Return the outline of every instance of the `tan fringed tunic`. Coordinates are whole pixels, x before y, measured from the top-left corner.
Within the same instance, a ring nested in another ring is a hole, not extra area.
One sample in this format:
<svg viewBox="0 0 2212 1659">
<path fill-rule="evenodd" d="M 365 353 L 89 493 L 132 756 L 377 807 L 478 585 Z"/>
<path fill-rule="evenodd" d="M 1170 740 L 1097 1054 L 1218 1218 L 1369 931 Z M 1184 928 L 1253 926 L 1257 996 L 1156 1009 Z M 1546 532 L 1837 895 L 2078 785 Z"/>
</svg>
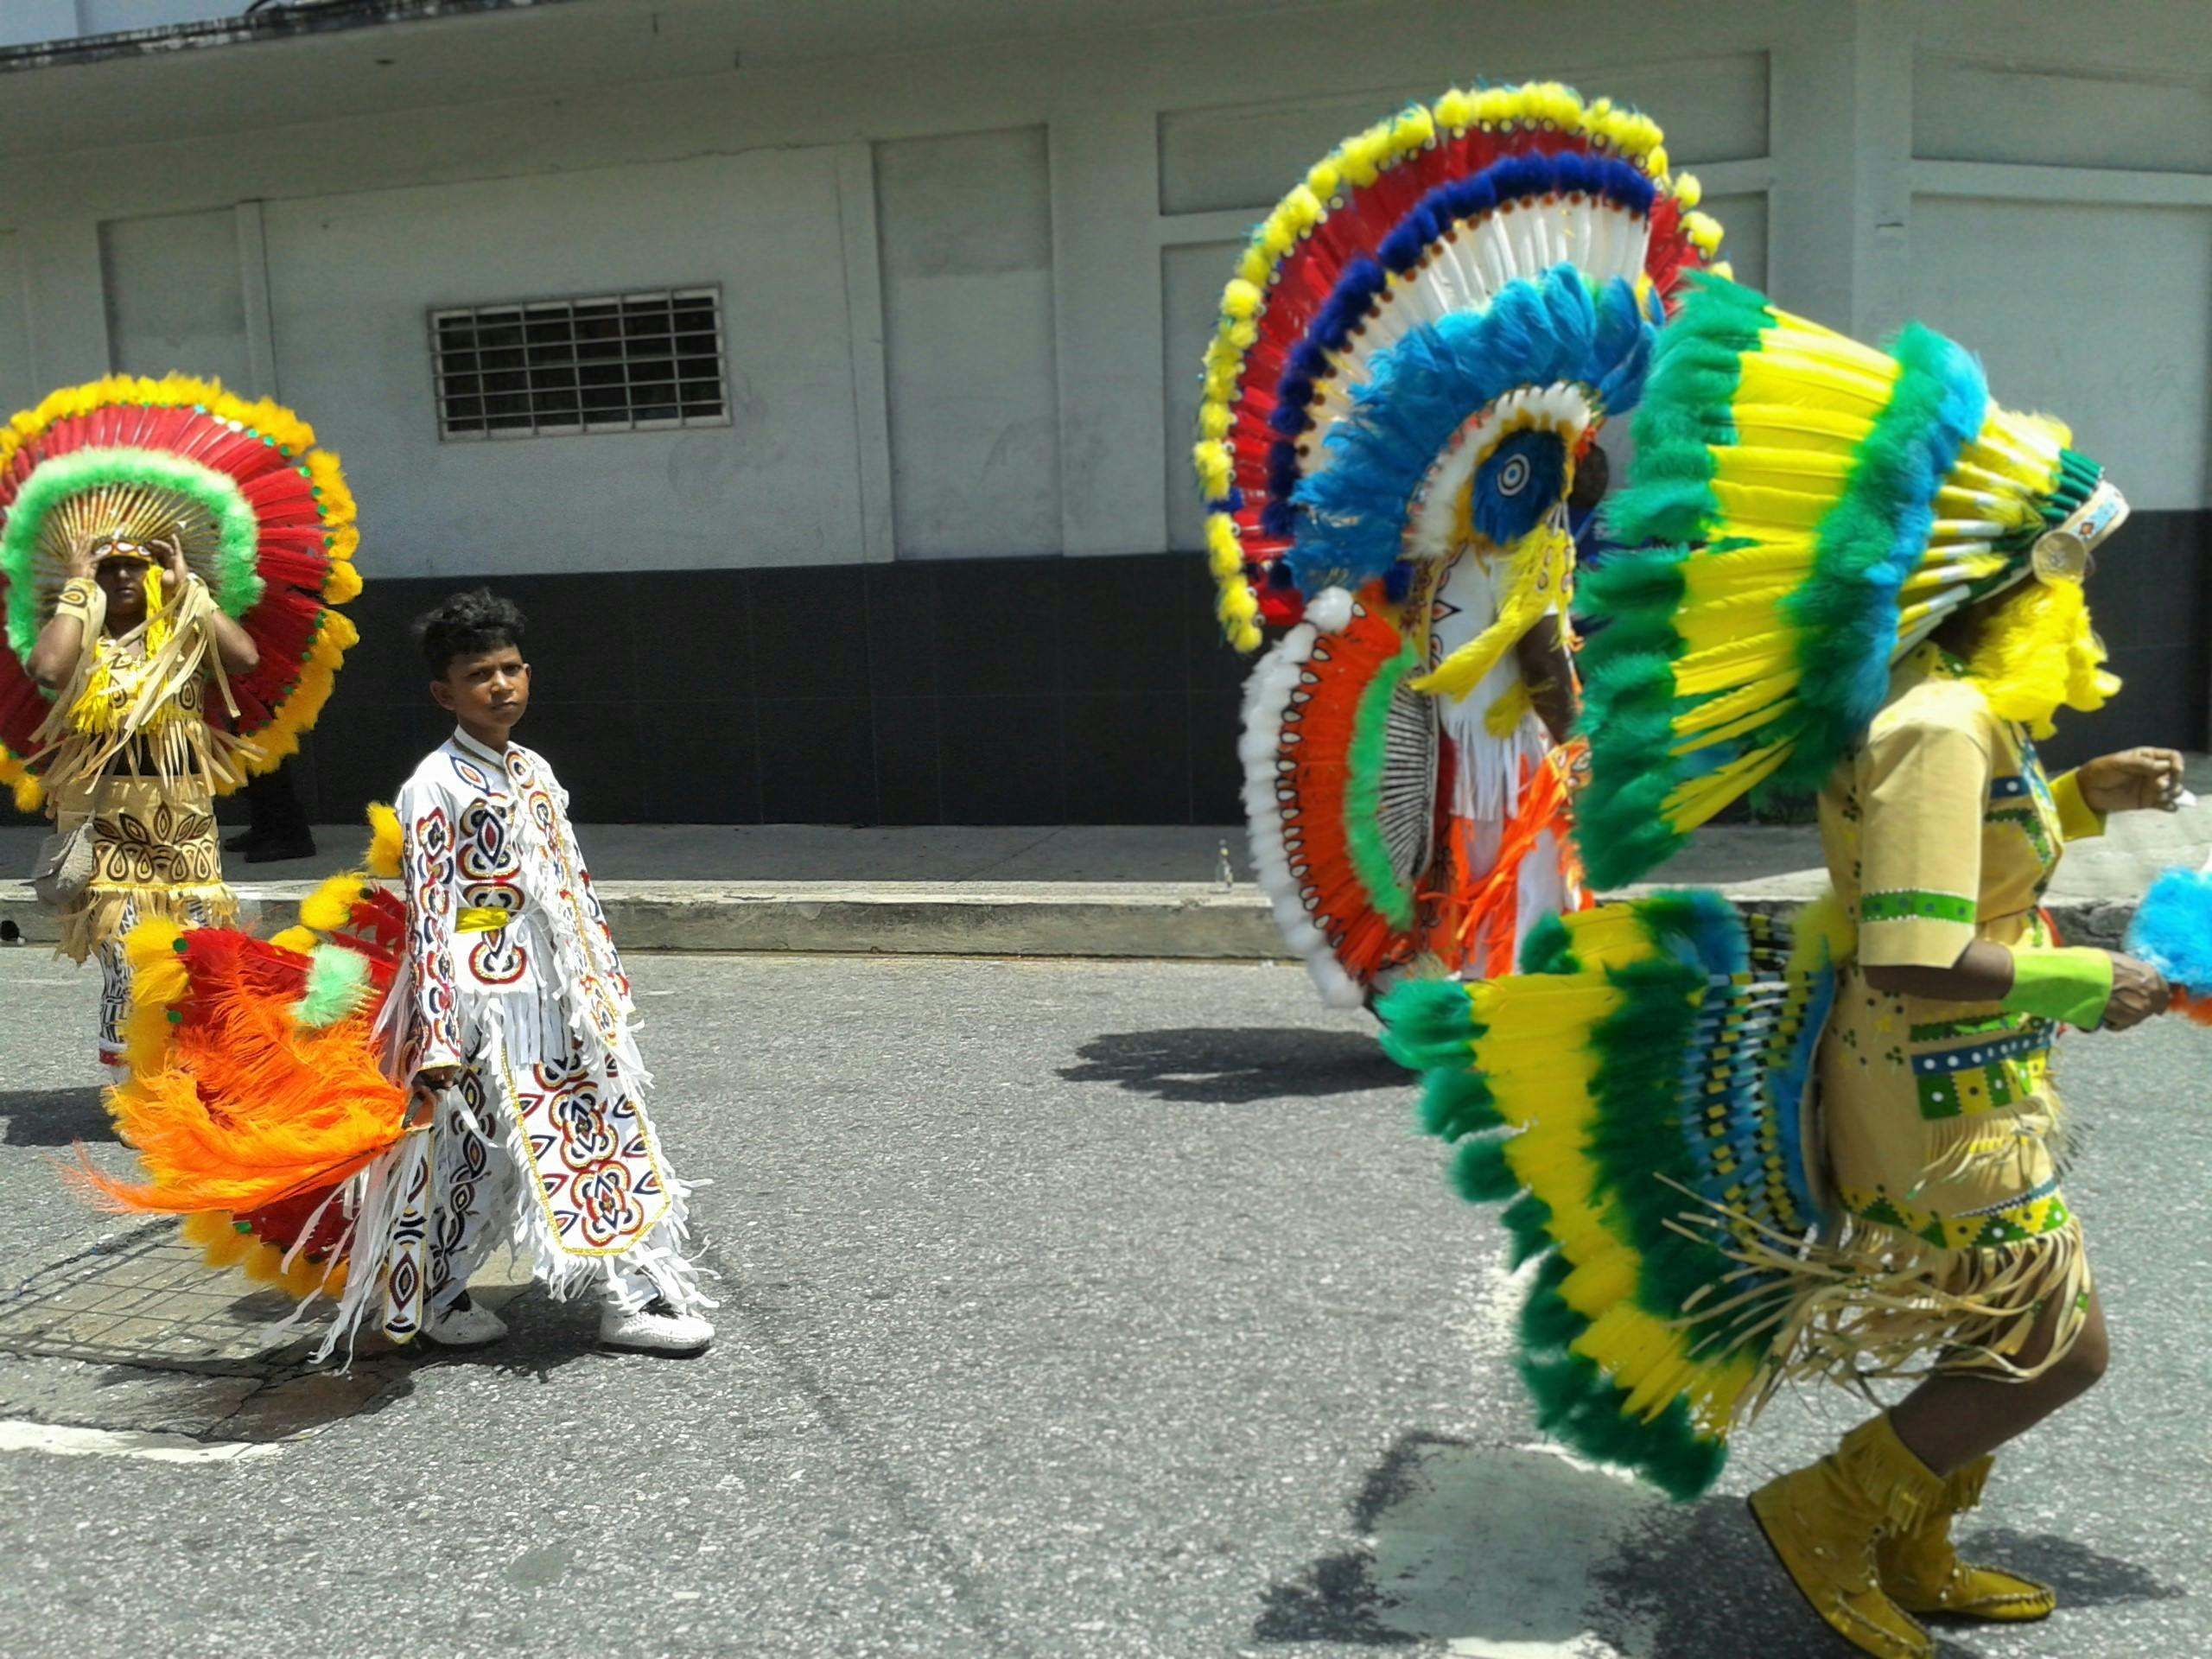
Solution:
<svg viewBox="0 0 2212 1659">
<path fill-rule="evenodd" d="M 118 636 L 105 632 L 104 601 L 96 599 L 86 628 L 91 644 L 39 734 L 35 759 L 56 830 L 67 833 L 92 820 L 94 869 L 87 890 L 60 912 L 60 950 L 79 963 L 97 953 L 104 971 L 100 1042 L 103 1059 L 120 1061 L 122 1022 L 129 1012 L 129 973 L 121 943 L 140 920 L 157 916 L 187 925 L 224 925 L 236 919 L 236 901 L 223 879 L 213 798 L 217 786 L 238 781 L 236 762 L 245 744 L 209 725 L 205 707 L 211 678 L 227 705 L 230 696 L 212 632 L 213 599 L 195 578 L 167 611 Z"/>
<path fill-rule="evenodd" d="M 2060 1102 L 2050 1075 L 2053 1022 L 1998 1007 L 1879 994 L 1865 984 L 1861 965 L 1950 967 L 1977 938 L 2012 946 L 2055 944 L 2038 906 L 2067 841 L 2102 832 L 2070 775 L 2049 780 L 2024 729 L 1996 715 L 1961 663 L 1929 645 L 1899 665 L 1889 699 L 1859 750 L 1839 764 L 1819 802 L 1823 848 L 1836 888 L 1858 927 L 1858 959 L 1844 968 L 1819 1058 L 1828 1167 L 1851 1227 L 1848 1245 L 1885 1293 L 1862 1303 L 1837 1341 L 1853 1351 L 1861 1374 L 1927 1370 L 1948 1346 L 1948 1365 L 2004 1369 L 2053 1298 L 2071 1305 L 2052 1357 L 2063 1356 L 2079 1331 L 2091 1283 L 2079 1225 L 2061 1192 Z"/>
</svg>

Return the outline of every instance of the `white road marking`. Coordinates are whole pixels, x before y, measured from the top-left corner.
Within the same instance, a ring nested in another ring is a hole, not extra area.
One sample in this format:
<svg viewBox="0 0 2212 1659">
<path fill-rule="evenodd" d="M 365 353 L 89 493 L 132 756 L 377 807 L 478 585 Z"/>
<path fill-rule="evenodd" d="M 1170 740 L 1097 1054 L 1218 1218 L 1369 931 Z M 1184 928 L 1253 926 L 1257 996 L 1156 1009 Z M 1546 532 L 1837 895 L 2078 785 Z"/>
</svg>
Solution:
<svg viewBox="0 0 2212 1659">
<path fill-rule="evenodd" d="M 276 1454 L 281 1448 L 274 1443 L 201 1440 L 183 1434 L 150 1431 L 117 1431 L 75 1427 L 47 1425 L 22 1420 L 0 1420 L 0 1452 L 29 1451 L 62 1456 L 112 1456 L 173 1463 L 229 1462 Z"/>
</svg>

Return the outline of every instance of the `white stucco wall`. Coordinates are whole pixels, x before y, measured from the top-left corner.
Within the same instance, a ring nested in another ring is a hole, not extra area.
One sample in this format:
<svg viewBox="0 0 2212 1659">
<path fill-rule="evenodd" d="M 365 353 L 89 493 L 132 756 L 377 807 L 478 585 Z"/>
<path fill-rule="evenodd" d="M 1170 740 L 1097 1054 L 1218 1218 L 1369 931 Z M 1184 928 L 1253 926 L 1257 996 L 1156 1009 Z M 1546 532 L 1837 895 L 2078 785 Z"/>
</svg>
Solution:
<svg viewBox="0 0 2212 1659">
<path fill-rule="evenodd" d="M 858 557 L 861 537 L 836 154 L 821 147 L 541 176 L 270 201 L 264 210 L 274 353 L 282 392 L 340 451 L 358 498 L 372 505 L 385 569 L 394 574 L 824 563 Z M 729 426 L 454 443 L 438 437 L 426 321 L 429 308 L 718 283 L 728 350 Z"/>
<path fill-rule="evenodd" d="M 1703 175 L 1739 273 L 1817 319 L 1875 336 L 1917 314 L 1981 351 L 1999 397 L 2066 416 L 2142 507 L 2203 506 L 2212 302 L 2212 10 L 2139 1 L 1955 0 L 1944 5 L 1596 0 L 1548 7 L 1443 0 L 1283 7 L 1174 0 L 1068 10 L 1073 33 L 1041 35 L 1034 11 L 1001 38 L 870 54 L 873 35 L 776 59 L 612 35 L 586 51 L 576 29 L 645 27 L 651 11 L 613 0 L 390 31 L 202 52 L 199 62 L 38 71 L 124 90 L 144 143 L 55 151 L 0 131 L 10 188 L 0 194 L 0 399 L 15 407 L 55 383 L 174 353 L 264 383 L 306 413 L 346 458 L 386 571 L 837 562 L 899 556 L 1155 551 L 1196 539 L 1185 462 L 1198 353 L 1231 251 L 1256 213 L 1334 138 L 1400 100 L 1471 79 L 1554 74 L 1643 105 L 1668 128 L 1675 160 Z M 730 428 L 464 444 L 437 442 L 423 317 L 429 307 L 703 283 L 723 288 L 734 417 Z M 944 39 L 988 34 L 988 0 L 901 0 L 947 16 Z M 175 86 L 177 130 L 152 131 L 160 86 Z M 716 0 L 671 11 L 703 29 Z"/>
</svg>

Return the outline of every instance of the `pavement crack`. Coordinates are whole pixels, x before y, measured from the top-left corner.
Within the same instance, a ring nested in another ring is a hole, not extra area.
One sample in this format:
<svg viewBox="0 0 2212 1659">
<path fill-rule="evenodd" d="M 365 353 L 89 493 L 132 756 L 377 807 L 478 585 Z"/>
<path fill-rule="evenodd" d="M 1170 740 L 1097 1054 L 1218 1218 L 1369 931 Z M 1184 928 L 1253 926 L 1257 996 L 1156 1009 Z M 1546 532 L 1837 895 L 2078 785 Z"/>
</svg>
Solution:
<svg viewBox="0 0 2212 1659">
<path fill-rule="evenodd" d="M 925 1543 L 963 1618 L 991 1653 L 1007 1659 L 1034 1659 L 1036 1650 L 1019 1639 L 999 1615 L 981 1580 L 965 1566 L 950 1540 L 950 1529 L 880 1451 L 876 1450 L 821 1373 L 779 1334 L 771 1309 L 750 1295 L 742 1285 L 732 1284 L 727 1300 L 770 1353 L 779 1372 L 833 1433 L 857 1449 L 857 1461 L 909 1534 Z"/>
<path fill-rule="evenodd" d="M 1043 846 L 1062 833 L 1061 828 L 1055 827 L 1046 830 L 1032 841 L 955 876 L 955 881 L 976 880 L 984 879 L 992 871 L 1001 868 Z"/>
</svg>

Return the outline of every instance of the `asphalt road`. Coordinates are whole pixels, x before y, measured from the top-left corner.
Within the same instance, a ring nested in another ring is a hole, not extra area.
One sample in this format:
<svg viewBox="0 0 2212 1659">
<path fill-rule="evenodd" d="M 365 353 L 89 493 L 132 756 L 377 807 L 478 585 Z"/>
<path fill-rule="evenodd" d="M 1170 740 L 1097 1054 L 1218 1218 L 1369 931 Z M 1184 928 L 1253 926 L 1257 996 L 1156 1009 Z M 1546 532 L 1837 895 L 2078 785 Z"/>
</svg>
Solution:
<svg viewBox="0 0 2212 1659">
<path fill-rule="evenodd" d="M 255 1378 L 60 1357 L 0 1359 L 0 1651 L 9 1655 L 632 1656 L 1355 1656 L 1383 1649 L 1512 1659 L 1834 1655 L 1745 1522 L 1740 1494 L 1856 1419 L 1841 1396 L 1784 1402 L 1745 1438 L 1721 1493 L 1682 1508 L 1540 1447 L 1509 1367 L 1512 1300 L 1492 1223 L 1443 1190 L 1440 1149 L 1408 1132 L 1411 1092 L 1357 1019 L 1322 1014 L 1294 967 L 881 959 L 655 957 L 636 963 L 663 1137 L 690 1178 L 721 1301 L 720 1345 L 692 1363 L 594 1354 L 589 1310 L 520 1297 L 510 1342 L 473 1359 L 387 1361 L 286 1388 L 287 1436 L 233 1430 Z M 1960 1655 L 2196 1659 L 2212 1649 L 2212 1222 L 2205 1128 L 2212 1034 L 2175 1026 L 2123 1039 L 2075 1039 L 2063 1063 L 2080 1116 L 2100 1131 L 2069 1190 L 2087 1219 L 2113 1321 L 2115 1366 L 2105 1387 L 2005 1459 L 1977 1529 L 1983 1554 L 2057 1581 L 2066 1605 L 2048 1626 L 1960 1637 Z M 83 1209 L 56 1178 L 56 1152 L 104 1132 L 86 1050 L 93 982 L 21 949 L 0 956 L 0 1324 L 57 1262 L 119 1260 L 160 1235 Z"/>
</svg>

